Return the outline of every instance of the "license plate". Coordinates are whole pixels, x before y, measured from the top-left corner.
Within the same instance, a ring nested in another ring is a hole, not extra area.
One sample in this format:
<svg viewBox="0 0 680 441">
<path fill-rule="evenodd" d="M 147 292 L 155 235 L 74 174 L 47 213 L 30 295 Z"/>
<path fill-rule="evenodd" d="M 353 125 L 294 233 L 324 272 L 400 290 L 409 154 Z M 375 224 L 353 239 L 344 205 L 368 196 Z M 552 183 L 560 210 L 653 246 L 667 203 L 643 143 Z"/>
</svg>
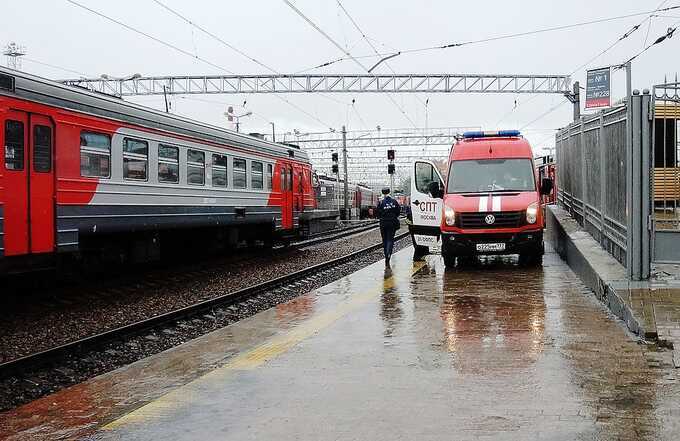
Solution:
<svg viewBox="0 0 680 441">
<path fill-rule="evenodd" d="M 506 247 L 505 248 L 506 243 L 484 243 L 482 244 L 476 244 L 476 251 L 481 252 L 493 252 L 504 251 Z"/>
<path fill-rule="evenodd" d="M 415 234 L 414 239 L 417 245 L 422 246 L 436 246 L 438 241 L 438 240 L 437 236 Z"/>
</svg>

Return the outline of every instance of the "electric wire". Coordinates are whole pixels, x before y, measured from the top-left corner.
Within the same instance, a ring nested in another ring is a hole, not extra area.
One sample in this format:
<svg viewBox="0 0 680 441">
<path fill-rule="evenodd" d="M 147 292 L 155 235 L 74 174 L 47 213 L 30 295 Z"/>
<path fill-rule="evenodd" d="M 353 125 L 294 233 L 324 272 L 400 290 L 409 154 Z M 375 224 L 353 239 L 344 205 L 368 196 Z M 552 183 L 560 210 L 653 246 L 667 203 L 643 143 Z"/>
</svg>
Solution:
<svg viewBox="0 0 680 441">
<path fill-rule="evenodd" d="M 56 65 L 41 61 L 28 57 L 24 56 L 23 55 L 22 60 L 26 61 L 47 67 L 48 67 L 77 75 L 81 77 L 90 77 L 90 75 L 71 69 Z"/>
<path fill-rule="evenodd" d="M 65 0 L 73 5 L 78 7 L 111 22 L 154 41 L 162 45 L 216 68 L 229 74 L 235 75 L 235 73 L 198 55 L 194 54 L 179 47 L 147 33 L 98 11 L 88 7 L 74 0 Z M 324 126 L 326 127 L 330 127 L 327 123 L 323 121 L 316 116 L 306 111 L 300 107 L 290 102 L 281 96 L 275 95 L 278 98 L 286 102 L 292 107 Z"/>
<path fill-rule="evenodd" d="M 371 48 L 376 55 L 379 55 L 379 52 L 375 46 L 360 27 L 356 21 L 349 13 L 340 0 L 336 0 L 337 4 L 359 33 L 366 42 Z M 370 72 L 376 68 L 380 63 L 384 62 L 384 63 L 395 76 L 396 72 L 386 60 L 393 57 L 397 56 L 399 54 L 393 54 L 383 58 L 374 65 L 369 71 Z M 426 106 L 425 102 L 416 94 L 413 96 L 424 106 Z"/>
<path fill-rule="evenodd" d="M 154 41 L 162 45 L 172 49 L 190 57 L 194 58 L 211 66 L 233 75 L 236 74 L 222 66 L 216 64 L 199 56 L 158 38 L 125 23 L 86 6 L 74 0 L 65 0 L 69 3 L 118 25 Z"/>
<path fill-rule="evenodd" d="M 633 26 L 622 35 L 615 41 L 596 55 L 580 65 L 570 72 L 569 75 L 570 76 L 579 71 L 612 49 L 622 41 L 628 38 L 642 26 L 647 21 L 651 21 L 656 12 L 680 8 L 680 6 L 673 6 L 665 8 L 662 8 L 664 4 L 668 2 L 668 0 L 663 0 L 654 10 L 644 14 L 650 14 L 644 20 Z M 560 104 L 552 108 L 527 124 L 522 128 L 525 128 L 538 121 L 544 117 L 550 114 L 567 102 L 563 100 Z M 638 56 L 649 48 L 649 46 L 637 55 L 632 58 L 634 58 Z M 525 104 L 533 99 L 526 100 Z M 534 98 L 539 97 L 536 94 Z"/>
<path fill-rule="evenodd" d="M 168 6 L 159 0 L 152 0 L 157 4 L 172 14 L 188 24 L 209 36 L 228 48 L 251 61 L 275 74 L 280 75 L 280 72 L 246 53 L 193 21 L 183 15 L 179 12 Z M 294 104 L 286 98 L 278 95 L 273 95 L 278 99 L 286 103 L 292 107 L 325 126 L 330 127 L 327 123 L 321 120 L 317 117 Z"/>
<path fill-rule="evenodd" d="M 372 74 L 367 67 L 363 65 L 360 61 L 353 57 L 351 53 L 339 44 L 329 35 L 315 23 L 310 19 L 289 0 L 283 0 L 287 5 L 310 25 L 341 51 L 344 53 L 358 65 L 370 74 L 375 78 L 375 74 Z M 389 93 L 387 96 L 394 105 L 398 108 L 401 113 L 409 122 L 409 123 L 415 127 L 417 126 L 404 110 Z"/>
<path fill-rule="evenodd" d="M 384 57 L 395 53 L 406 54 L 440 50 L 469 45 L 522 37 L 574 28 L 620 20 L 649 14 L 659 12 L 663 12 L 680 9 L 680 5 L 676 5 L 663 8 L 658 8 L 653 10 L 622 15 L 579 22 L 565 25 L 561 25 L 521 32 L 494 36 L 478 39 L 417 48 L 397 50 L 393 52 L 375 53 L 371 55 L 356 55 L 352 57 L 353 59 L 372 58 L 377 56 Z M 303 72 L 316 69 L 351 59 L 350 57 L 341 57 L 343 58 L 334 59 L 304 70 L 300 72 Z"/>
</svg>

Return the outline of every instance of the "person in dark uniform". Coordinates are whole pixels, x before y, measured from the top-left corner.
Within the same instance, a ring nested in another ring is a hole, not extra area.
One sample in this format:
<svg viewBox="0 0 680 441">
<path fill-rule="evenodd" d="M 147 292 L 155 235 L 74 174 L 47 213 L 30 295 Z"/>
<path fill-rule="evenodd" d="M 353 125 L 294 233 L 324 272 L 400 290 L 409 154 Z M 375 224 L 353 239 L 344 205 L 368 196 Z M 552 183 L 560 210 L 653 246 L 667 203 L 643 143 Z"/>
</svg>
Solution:
<svg viewBox="0 0 680 441">
<path fill-rule="evenodd" d="M 383 188 L 382 193 L 384 196 L 377 207 L 377 214 L 380 221 L 380 228 L 386 262 L 389 266 L 391 256 L 393 251 L 394 239 L 395 234 L 399 227 L 399 221 L 398 217 L 400 213 L 400 207 L 397 201 L 390 197 L 390 188 Z"/>
</svg>

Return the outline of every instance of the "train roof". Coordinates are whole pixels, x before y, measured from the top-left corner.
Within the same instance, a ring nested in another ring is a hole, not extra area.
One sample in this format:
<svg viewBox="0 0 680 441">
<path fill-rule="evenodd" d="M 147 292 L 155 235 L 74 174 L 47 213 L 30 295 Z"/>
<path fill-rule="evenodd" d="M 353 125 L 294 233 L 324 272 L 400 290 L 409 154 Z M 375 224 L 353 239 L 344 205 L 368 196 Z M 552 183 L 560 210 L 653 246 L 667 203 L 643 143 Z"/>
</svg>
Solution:
<svg viewBox="0 0 680 441">
<path fill-rule="evenodd" d="M 290 147 L 226 129 L 125 101 L 114 96 L 93 92 L 83 88 L 68 86 L 58 82 L 0 66 L 0 96 L 16 97 L 30 101 L 59 107 L 74 111 L 106 118 L 147 128 L 177 133 L 199 139 L 291 159 L 309 162 L 308 154 L 302 149 L 291 149 Z"/>
</svg>

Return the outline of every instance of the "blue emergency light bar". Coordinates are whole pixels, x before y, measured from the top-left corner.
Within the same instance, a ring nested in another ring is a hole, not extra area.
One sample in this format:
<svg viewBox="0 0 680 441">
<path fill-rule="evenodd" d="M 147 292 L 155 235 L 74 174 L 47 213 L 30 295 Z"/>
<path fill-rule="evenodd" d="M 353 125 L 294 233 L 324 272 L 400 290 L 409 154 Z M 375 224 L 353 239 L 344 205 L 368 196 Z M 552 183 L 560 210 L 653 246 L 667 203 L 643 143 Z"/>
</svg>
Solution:
<svg viewBox="0 0 680 441">
<path fill-rule="evenodd" d="M 501 130 L 499 131 L 469 131 L 463 133 L 463 138 L 468 139 L 482 138 L 491 137 L 517 137 L 521 136 L 520 130 Z"/>
</svg>

